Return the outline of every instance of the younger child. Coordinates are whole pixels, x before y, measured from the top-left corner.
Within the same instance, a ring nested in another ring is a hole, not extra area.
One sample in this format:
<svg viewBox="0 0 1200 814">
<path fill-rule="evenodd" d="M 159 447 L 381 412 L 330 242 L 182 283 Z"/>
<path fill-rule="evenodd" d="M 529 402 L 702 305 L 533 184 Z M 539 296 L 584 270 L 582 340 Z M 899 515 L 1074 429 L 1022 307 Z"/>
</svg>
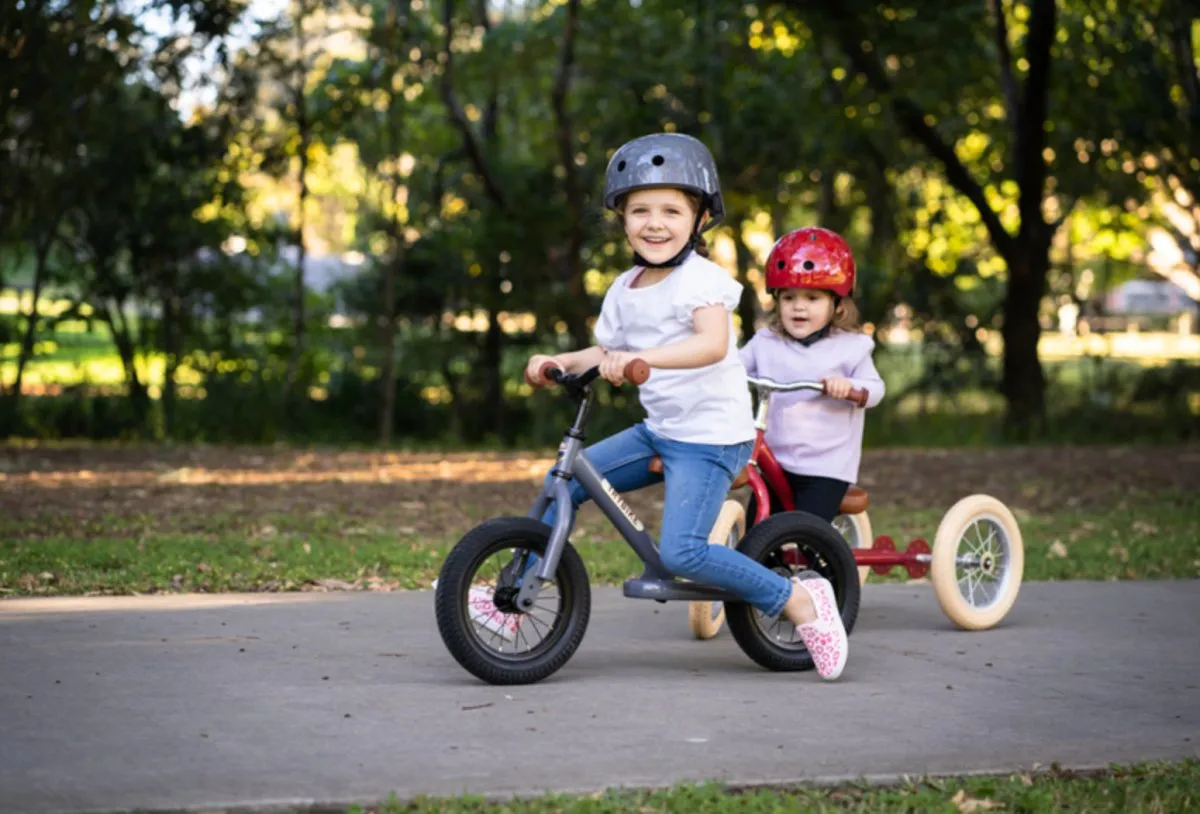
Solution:
<svg viewBox="0 0 1200 814">
<path fill-rule="evenodd" d="M 532 382 L 540 383 L 542 366 L 549 360 L 570 373 L 580 373 L 598 365 L 603 378 L 622 385 L 625 364 L 639 357 L 653 369 L 639 393 L 646 420 L 586 448 L 589 459 L 617 492 L 632 491 L 665 479 L 665 494 L 659 544 L 663 565 L 676 576 L 725 588 L 772 618 L 784 614 L 808 647 L 823 678 L 834 679 L 842 672 L 848 651 L 847 638 L 830 582 L 813 574 L 790 579 L 730 548 L 708 544 L 708 537 L 735 476 L 747 464 L 755 436 L 750 400 L 732 326 L 732 313 L 740 299 L 741 286 L 721 267 L 707 259 L 702 234 L 725 214 L 715 162 L 703 143 L 682 134 L 652 134 L 624 144 L 613 156 L 606 171 L 605 206 L 617 212 L 634 255 L 635 266 L 618 276 L 606 294 L 595 330 L 596 345 L 569 353 L 532 356 L 525 371 Z M 587 497 L 577 481 L 570 483 L 572 500 L 577 506 Z M 655 455 L 663 460 L 664 476 L 651 473 L 647 465 Z M 552 523 L 553 507 L 542 520 Z"/>
<path fill-rule="evenodd" d="M 827 394 L 812 391 L 772 392 L 764 439 L 781 465 L 793 489 L 796 508 L 832 522 L 847 491 L 859 474 L 865 412 L 845 399 L 852 388 L 865 388 L 868 393 L 867 408 L 876 406 L 886 391 L 872 360 L 874 341 L 859 330 L 857 310 L 852 299 L 856 269 L 851 249 L 841 236 L 824 228 L 811 227 L 792 231 L 778 240 L 766 261 L 766 287 L 776 300 L 766 328 L 760 329 L 742 349 L 740 356 L 749 375 L 784 383 L 800 380 L 824 380 Z"/>
</svg>

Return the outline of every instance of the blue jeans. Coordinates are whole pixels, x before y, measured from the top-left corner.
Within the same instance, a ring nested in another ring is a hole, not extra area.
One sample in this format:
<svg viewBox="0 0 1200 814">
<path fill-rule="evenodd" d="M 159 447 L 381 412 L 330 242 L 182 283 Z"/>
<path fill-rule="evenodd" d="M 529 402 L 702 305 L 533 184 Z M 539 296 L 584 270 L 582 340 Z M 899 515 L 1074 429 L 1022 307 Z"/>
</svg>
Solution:
<svg viewBox="0 0 1200 814">
<path fill-rule="evenodd" d="M 588 447 L 585 453 L 594 466 L 618 493 L 630 492 L 665 480 L 665 496 L 658 553 L 668 571 L 675 576 L 725 589 L 771 617 L 779 615 L 791 591 L 790 581 L 739 552 L 722 545 L 709 545 L 708 537 L 734 479 L 750 458 L 753 442 L 728 445 L 710 445 L 681 442 L 657 437 L 641 423 Z M 569 482 L 571 501 L 577 509 L 589 497 L 576 479 Z M 656 454 L 663 460 L 664 476 L 649 472 L 648 463 Z M 553 525 L 556 510 L 553 503 L 543 516 L 543 522 Z"/>
</svg>

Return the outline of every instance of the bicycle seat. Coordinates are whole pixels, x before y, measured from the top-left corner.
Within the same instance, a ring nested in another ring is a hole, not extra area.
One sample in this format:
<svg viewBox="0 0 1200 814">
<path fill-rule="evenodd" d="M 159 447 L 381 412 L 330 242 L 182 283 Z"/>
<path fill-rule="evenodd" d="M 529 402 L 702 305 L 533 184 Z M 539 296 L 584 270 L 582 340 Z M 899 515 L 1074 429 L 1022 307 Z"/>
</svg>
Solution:
<svg viewBox="0 0 1200 814">
<path fill-rule="evenodd" d="M 847 515 L 851 515 L 865 512 L 868 506 L 868 493 L 863 489 L 855 485 L 851 485 L 848 490 L 839 507 L 839 513 Z"/>
<path fill-rule="evenodd" d="M 730 488 L 735 489 L 740 488 L 748 483 L 748 466 L 742 469 L 734 479 Z M 663 464 L 660 457 L 656 456 L 650 460 L 648 467 L 649 471 L 656 474 L 663 474 Z"/>
</svg>

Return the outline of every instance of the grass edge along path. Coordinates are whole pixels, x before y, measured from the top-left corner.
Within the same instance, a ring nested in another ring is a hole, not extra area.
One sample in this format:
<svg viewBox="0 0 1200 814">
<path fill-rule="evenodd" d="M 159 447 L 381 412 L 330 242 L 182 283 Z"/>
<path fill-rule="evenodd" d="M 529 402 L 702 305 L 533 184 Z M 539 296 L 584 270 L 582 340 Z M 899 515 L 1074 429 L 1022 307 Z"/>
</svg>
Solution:
<svg viewBox="0 0 1200 814">
<path fill-rule="evenodd" d="M 591 814 L 672 812 L 866 812 L 882 814 L 941 812 L 960 814 L 971 812 L 1104 812 L 1172 814 L 1200 809 L 1200 758 L 1157 762 L 1068 769 L 1057 764 L 1024 772 L 978 774 L 954 776 L 907 776 L 786 784 L 743 785 L 714 783 L 686 783 L 658 789 L 614 788 L 588 794 L 549 794 L 534 796 L 468 796 L 448 798 L 418 796 L 410 800 L 391 799 L 382 804 L 340 806 L 320 805 L 294 811 L 346 814 L 508 814 L 513 811 L 534 814 Z"/>
</svg>

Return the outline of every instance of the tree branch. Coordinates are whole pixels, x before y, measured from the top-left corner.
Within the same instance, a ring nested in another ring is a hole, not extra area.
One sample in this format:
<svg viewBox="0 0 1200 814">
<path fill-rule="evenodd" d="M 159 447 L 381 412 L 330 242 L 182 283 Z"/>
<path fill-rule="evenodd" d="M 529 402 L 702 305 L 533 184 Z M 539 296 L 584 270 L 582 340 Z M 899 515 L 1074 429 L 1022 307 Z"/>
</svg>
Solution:
<svg viewBox="0 0 1200 814">
<path fill-rule="evenodd" d="M 888 101 L 899 124 L 916 141 L 924 146 L 929 153 L 943 165 L 948 181 L 976 207 L 996 249 L 1010 266 L 1015 250 L 1014 238 L 1004 227 L 995 211 L 991 207 L 981 186 L 971 175 L 954 151 L 926 121 L 926 114 L 917 104 L 896 94 L 889 80 L 876 59 L 863 51 L 858 38 L 853 34 L 847 12 L 837 3 L 824 6 L 824 12 L 834 21 L 837 38 L 855 70 L 864 75 L 873 89 Z M 790 5 L 797 5 L 796 0 L 790 0 Z"/>
<path fill-rule="evenodd" d="M 441 87 L 443 99 L 452 122 L 461 133 L 465 149 L 473 164 L 483 180 L 485 190 L 494 203 L 504 209 L 508 208 L 507 198 L 486 158 L 453 88 L 453 59 L 452 50 L 453 28 L 453 0 L 446 0 L 443 4 L 443 24 L 445 31 L 444 63 L 441 79 Z"/>
<path fill-rule="evenodd" d="M 1012 57 L 1008 42 L 1008 31 L 1004 0 L 990 0 L 995 22 L 995 32 L 1001 79 L 1001 85 L 1007 103 L 1008 111 L 1015 132 L 1019 132 L 1021 125 L 1021 102 L 1012 69 Z"/>
</svg>

